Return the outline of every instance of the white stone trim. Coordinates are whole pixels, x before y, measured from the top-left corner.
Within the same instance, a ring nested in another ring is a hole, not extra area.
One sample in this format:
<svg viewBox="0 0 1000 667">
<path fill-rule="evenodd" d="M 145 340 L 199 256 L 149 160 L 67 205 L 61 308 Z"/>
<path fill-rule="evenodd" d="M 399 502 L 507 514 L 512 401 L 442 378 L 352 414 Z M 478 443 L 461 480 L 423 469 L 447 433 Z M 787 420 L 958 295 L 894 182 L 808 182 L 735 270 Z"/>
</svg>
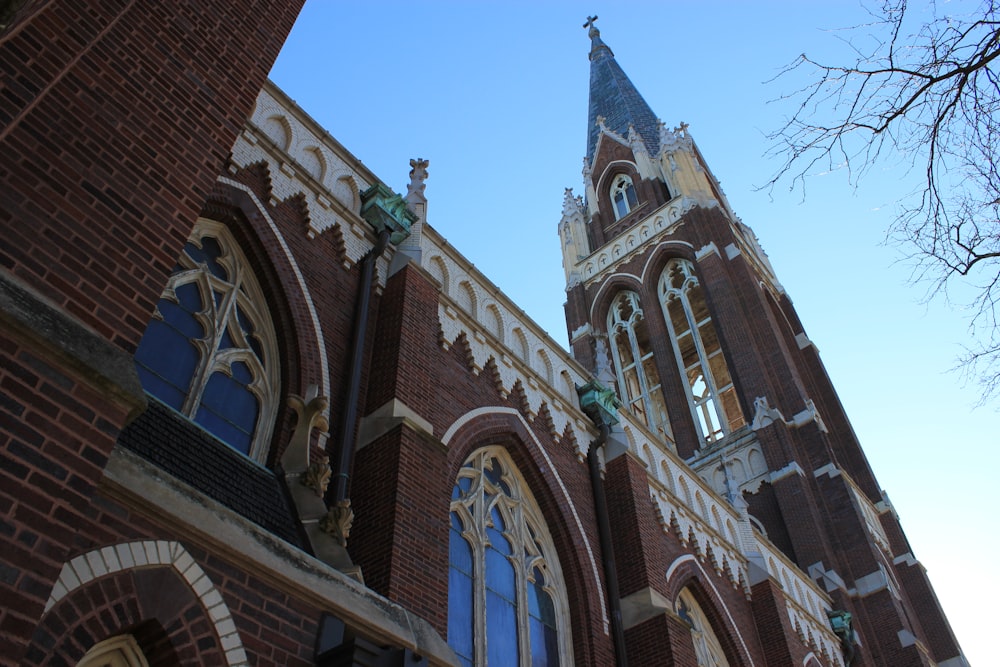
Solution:
<svg viewBox="0 0 1000 667">
<path fill-rule="evenodd" d="M 329 377 L 329 366 L 323 332 L 313 299 L 296 260 L 276 224 L 254 192 L 242 184 L 226 177 L 220 175 L 219 182 L 242 191 L 246 193 L 257 208 L 259 213 L 266 222 L 292 268 L 297 283 L 307 307 L 317 343 L 317 350 L 320 362 L 320 380 L 322 384 L 320 395 L 325 396 L 330 396 Z M 323 415 L 329 419 L 330 414 L 328 407 Z M 321 446 L 326 438 L 326 434 L 321 434 Z"/>
<path fill-rule="evenodd" d="M 103 547 L 80 555 L 65 563 L 44 609 L 46 613 L 62 599 L 77 589 L 100 577 L 127 570 L 159 565 L 173 567 L 196 595 L 212 620 L 219 641 L 225 652 L 227 664 L 233 667 L 249 666 L 248 658 L 228 607 L 212 581 L 179 542 L 162 540 L 143 540 Z"/>
</svg>

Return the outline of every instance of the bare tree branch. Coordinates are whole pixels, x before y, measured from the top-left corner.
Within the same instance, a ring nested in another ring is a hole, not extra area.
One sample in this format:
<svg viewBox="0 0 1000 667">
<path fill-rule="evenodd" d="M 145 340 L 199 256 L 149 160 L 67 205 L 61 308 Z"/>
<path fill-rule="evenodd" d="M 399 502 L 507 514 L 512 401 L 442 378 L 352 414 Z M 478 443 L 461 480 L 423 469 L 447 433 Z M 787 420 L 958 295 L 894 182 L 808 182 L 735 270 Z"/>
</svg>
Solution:
<svg viewBox="0 0 1000 667">
<path fill-rule="evenodd" d="M 984 401 L 1000 392 L 1000 154 L 1000 0 L 983 0 L 972 13 L 956 14 L 953 3 L 930 4 L 926 20 L 917 19 L 905 0 L 884 0 L 870 23 L 848 30 L 849 37 L 841 37 L 853 52 L 853 63 L 827 65 L 803 54 L 779 72 L 774 81 L 808 74 L 808 84 L 778 99 L 795 104 L 793 114 L 768 137 L 772 142 L 768 155 L 780 158 L 780 166 L 764 187 L 770 189 L 782 183 L 804 194 L 806 181 L 818 168 L 843 169 L 854 186 L 879 162 L 893 156 L 903 156 L 922 172 L 921 185 L 903 202 L 887 234 L 912 262 L 914 281 L 926 284 L 928 298 L 939 296 L 947 300 L 955 287 L 972 288 L 972 296 L 954 304 L 969 312 L 972 343 L 960 361 L 965 371 L 982 383 Z"/>
</svg>

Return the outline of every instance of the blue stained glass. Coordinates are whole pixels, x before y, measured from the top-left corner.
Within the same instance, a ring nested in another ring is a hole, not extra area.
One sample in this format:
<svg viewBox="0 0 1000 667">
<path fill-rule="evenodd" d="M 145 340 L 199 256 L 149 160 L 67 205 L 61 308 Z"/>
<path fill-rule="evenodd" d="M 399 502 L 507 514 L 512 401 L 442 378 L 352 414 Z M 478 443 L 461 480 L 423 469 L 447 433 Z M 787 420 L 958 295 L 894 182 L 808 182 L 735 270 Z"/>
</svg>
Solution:
<svg viewBox="0 0 1000 667">
<path fill-rule="evenodd" d="M 448 642 L 457 655 L 471 665 L 474 654 L 473 607 L 473 583 L 472 578 L 452 567 L 449 571 L 449 610 L 462 610 L 462 612 L 449 614 L 448 629 Z"/>
<path fill-rule="evenodd" d="M 231 372 L 234 379 L 241 384 L 245 386 L 249 385 L 253 380 L 253 374 L 248 365 L 245 362 L 239 361 L 233 363 L 231 366 Z"/>
<path fill-rule="evenodd" d="M 472 556 L 471 547 L 467 540 L 461 535 L 461 525 L 456 515 L 452 512 L 452 527 L 450 532 L 449 549 L 449 558 L 451 566 L 471 576 L 472 572 Z"/>
<path fill-rule="evenodd" d="M 202 240 L 202 248 L 199 248 L 192 243 L 188 243 L 185 247 L 185 251 L 196 263 L 204 263 L 212 274 L 224 280 L 228 280 L 228 275 L 225 269 L 217 262 L 218 258 L 222 256 L 222 251 L 218 241 L 214 238 L 205 236 Z"/>
<path fill-rule="evenodd" d="M 211 411 L 206 409 L 203 404 L 195 414 L 195 421 L 208 431 L 235 449 L 245 454 L 249 453 L 251 441 L 250 433 L 245 432 L 237 428 L 230 422 Z"/>
<path fill-rule="evenodd" d="M 516 598 L 516 583 L 513 565 L 506 557 L 490 546 L 485 552 L 485 566 L 486 588 L 513 602 Z"/>
<path fill-rule="evenodd" d="M 486 596 L 486 632 L 487 664 L 492 667 L 513 667 L 519 665 L 518 654 L 518 642 L 516 612 L 514 605 L 509 601 L 487 589 Z"/>
<path fill-rule="evenodd" d="M 498 484 L 503 471 L 502 465 L 497 457 L 492 457 L 484 468 L 483 472 L 488 479 L 495 484 Z"/>
<path fill-rule="evenodd" d="M 185 335 L 185 337 L 195 339 L 204 337 L 204 328 L 192 313 L 200 311 L 200 298 L 195 287 L 194 293 L 198 300 L 198 305 L 193 312 L 165 299 L 161 299 L 158 304 L 158 309 L 162 317 L 163 322 L 173 327 Z"/>
<path fill-rule="evenodd" d="M 186 394 L 180 391 L 172 385 L 167 383 L 161 378 L 142 366 L 137 365 L 136 368 L 141 383 L 144 390 L 170 407 L 178 411 L 182 409 Z"/>
<path fill-rule="evenodd" d="M 260 342 L 256 336 L 247 336 L 247 342 L 250 347 L 255 355 L 262 364 L 263 366 L 264 360 L 264 355 L 262 346 Z"/>
<path fill-rule="evenodd" d="M 219 349 L 230 349 L 236 347 L 231 336 L 227 327 L 220 338 Z"/>
<path fill-rule="evenodd" d="M 553 602 L 548 592 L 543 589 L 543 584 L 537 582 L 528 584 L 529 611 L 530 615 L 548 625 L 555 626 L 555 614 Z"/>
<path fill-rule="evenodd" d="M 258 403 L 256 398 L 238 378 L 231 378 L 219 372 L 213 373 L 206 385 L 202 399 L 202 409 L 207 409 L 230 422 L 241 431 L 252 433 L 257 419 Z M 238 366 L 244 366 L 242 363 L 233 364 L 234 375 Z"/>
<path fill-rule="evenodd" d="M 559 664 L 557 635 L 555 629 L 544 624 L 532 617 L 529 622 L 530 642 L 532 660 L 531 667 L 553 667 Z"/>
<path fill-rule="evenodd" d="M 196 313 L 201 312 L 204 308 L 201 293 L 198 287 L 195 283 L 187 283 L 175 287 L 174 291 L 181 309 L 189 313 Z M 163 317 L 169 321 L 165 313 Z"/>
<path fill-rule="evenodd" d="M 159 320 L 152 320 L 136 351 L 135 358 L 138 365 L 145 368 L 186 395 L 199 360 L 199 354 L 187 336 Z"/>
</svg>

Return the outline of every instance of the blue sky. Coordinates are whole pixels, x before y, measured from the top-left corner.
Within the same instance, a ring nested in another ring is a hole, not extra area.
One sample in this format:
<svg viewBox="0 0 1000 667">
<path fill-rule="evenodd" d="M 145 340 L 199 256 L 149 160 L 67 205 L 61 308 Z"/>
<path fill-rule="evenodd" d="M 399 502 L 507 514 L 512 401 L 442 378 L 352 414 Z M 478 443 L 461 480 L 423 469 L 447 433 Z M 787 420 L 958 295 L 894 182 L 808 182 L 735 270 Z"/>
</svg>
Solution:
<svg viewBox="0 0 1000 667">
<path fill-rule="evenodd" d="M 990 562 L 999 549 L 998 522 L 985 498 L 1000 466 L 1000 400 L 974 410 L 980 393 L 952 369 L 968 333 L 964 314 L 941 301 L 922 304 L 923 288 L 911 286 L 898 249 L 882 242 L 899 198 L 917 182 L 900 159 L 880 164 L 855 190 L 841 171 L 811 177 L 806 192 L 758 191 L 779 164 L 763 156 L 768 146 L 763 133 L 775 129 L 791 107 L 775 99 L 793 88 L 794 80 L 766 83 L 801 52 L 844 60 L 843 28 L 870 20 L 858 2 L 589 2 L 352 2 L 309 0 L 271 74 L 271 79 L 392 188 L 405 193 L 410 158 L 429 158 L 428 221 L 564 346 L 567 339 L 563 317 L 564 279 L 556 229 L 566 186 L 580 193 L 586 134 L 589 41 L 581 24 L 592 14 L 620 64 L 661 119 L 673 126 L 685 121 L 736 212 L 756 232 L 824 362 L 880 482 L 895 505 L 917 558 L 923 562 L 971 664 L 988 664 L 995 629 L 976 600 L 1000 593 L 1000 579 Z"/>
</svg>

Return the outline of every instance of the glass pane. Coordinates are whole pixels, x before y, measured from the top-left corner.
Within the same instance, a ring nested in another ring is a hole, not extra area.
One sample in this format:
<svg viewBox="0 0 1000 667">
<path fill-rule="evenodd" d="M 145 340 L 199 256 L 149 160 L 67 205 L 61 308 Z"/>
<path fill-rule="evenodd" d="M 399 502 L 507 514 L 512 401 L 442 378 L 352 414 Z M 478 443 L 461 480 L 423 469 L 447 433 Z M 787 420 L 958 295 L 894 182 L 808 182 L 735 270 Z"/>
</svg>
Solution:
<svg viewBox="0 0 1000 667">
<path fill-rule="evenodd" d="M 200 359 L 198 351 L 184 333 L 167 324 L 158 320 L 152 320 L 149 325 L 135 353 L 135 359 L 138 365 L 145 368 L 186 395 L 190 388 L 191 381 Z"/>
<path fill-rule="evenodd" d="M 250 434 L 237 428 L 231 423 L 202 405 L 195 414 L 194 420 L 206 430 L 233 448 L 245 454 L 249 454 L 251 440 Z"/>
<path fill-rule="evenodd" d="M 184 298 L 180 306 L 167 299 L 161 299 L 158 303 L 157 307 L 162 317 L 162 321 L 172 326 L 189 338 L 201 338 L 205 336 L 204 328 L 193 314 L 201 311 L 201 299 L 197 287 L 192 284 L 181 286 L 175 293 L 180 298 Z"/>
<path fill-rule="evenodd" d="M 635 189 L 632 184 L 627 184 L 625 191 L 626 195 L 629 206 L 630 209 L 635 207 L 637 204 L 637 198 Z"/>
<path fill-rule="evenodd" d="M 198 286 L 195 282 L 190 282 L 179 285 L 175 285 L 174 294 L 177 300 L 177 307 L 182 311 L 191 314 L 200 313 L 204 308 L 205 304 L 200 290 Z M 170 318 L 161 309 L 164 319 L 169 321 Z M 172 303 L 169 299 L 162 299 L 161 302 Z"/>
<path fill-rule="evenodd" d="M 650 405 L 652 412 L 653 425 L 663 429 L 668 436 L 670 429 L 669 424 L 669 420 L 661 390 L 658 388 L 650 393 Z"/>
<path fill-rule="evenodd" d="M 451 517 L 451 526 L 449 542 L 449 562 L 452 567 L 472 577 L 472 555 L 471 546 L 467 540 L 462 536 L 462 528 L 460 520 L 456 514 L 452 512 Z"/>
<path fill-rule="evenodd" d="M 473 581 L 471 577 L 453 568 L 449 568 L 449 600 L 448 639 L 448 643 L 465 664 L 471 664 L 474 656 L 473 603 Z"/>
<path fill-rule="evenodd" d="M 516 592 L 515 575 L 513 565 L 506 556 L 492 547 L 487 547 L 485 554 L 486 588 L 504 597 L 513 603 L 516 598 Z"/>
<path fill-rule="evenodd" d="M 201 245 L 201 250 L 192 243 L 188 243 L 185 247 L 185 252 L 197 263 L 204 263 L 212 274 L 224 280 L 228 281 L 228 273 L 217 261 L 222 255 L 222 250 L 218 242 L 215 238 L 206 236 L 202 238 Z"/>
<path fill-rule="evenodd" d="M 514 667 L 519 665 L 517 624 L 515 607 L 512 603 L 491 591 L 487 590 L 486 597 L 486 632 L 487 664 L 491 667 Z"/>
<path fill-rule="evenodd" d="M 175 410 L 180 411 L 182 410 L 186 394 L 142 366 L 137 364 L 136 369 L 144 390 L 164 403 Z"/>
<path fill-rule="evenodd" d="M 615 195 L 615 207 L 617 218 L 625 217 L 629 211 L 626 203 L 621 193 L 620 192 Z"/>
<path fill-rule="evenodd" d="M 654 359 L 651 355 L 643 361 L 643 367 L 645 375 L 647 388 L 651 388 L 659 386 L 660 383 L 657 369 L 655 365 Z"/>
<path fill-rule="evenodd" d="M 646 321 L 640 318 L 635 321 L 634 330 L 637 348 L 641 356 L 651 352 L 651 346 Z"/>
<path fill-rule="evenodd" d="M 679 290 L 683 285 L 686 279 L 686 275 L 682 263 L 677 260 L 673 260 L 668 267 L 668 273 L 669 283 L 672 288 Z"/>
</svg>

